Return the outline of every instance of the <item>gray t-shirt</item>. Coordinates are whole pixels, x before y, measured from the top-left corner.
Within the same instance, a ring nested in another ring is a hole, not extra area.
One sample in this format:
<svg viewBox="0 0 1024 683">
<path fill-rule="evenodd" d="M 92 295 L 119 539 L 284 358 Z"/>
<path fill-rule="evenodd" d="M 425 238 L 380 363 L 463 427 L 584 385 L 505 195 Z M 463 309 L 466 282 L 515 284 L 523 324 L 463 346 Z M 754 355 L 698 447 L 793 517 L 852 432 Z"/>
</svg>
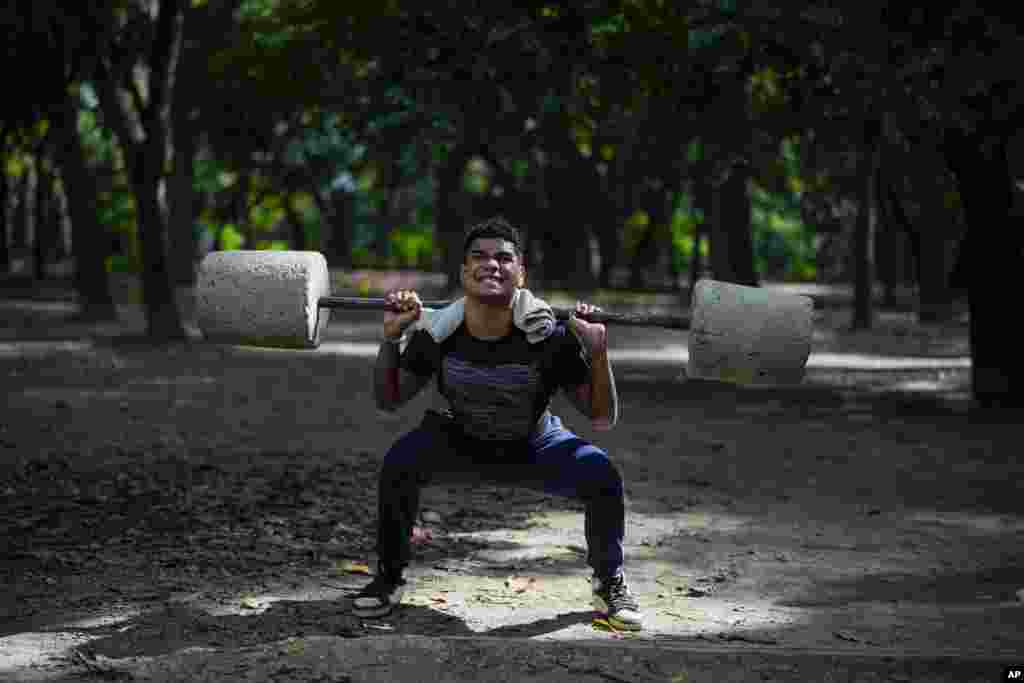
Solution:
<svg viewBox="0 0 1024 683">
<path fill-rule="evenodd" d="M 516 327 L 509 335 L 494 341 L 479 340 L 469 335 L 464 323 L 441 344 L 436 343 L 426 330 L 416 330 L 401 358 L 401 368 L 423 377 L 436 377 L 439 391 L 449 403 L 451 413 L 466 435 L 487 441 L 510 441 L 527 439 L 534 434 L 540 420 L 547 412 L 551 397 L 560 388 L 569 389 L 590 380 L 590 369 L 587 357 L 577 337 L 560 321 L 550 337 L 534 344 L 528 342 L 524 333 Z"/>
</svg>

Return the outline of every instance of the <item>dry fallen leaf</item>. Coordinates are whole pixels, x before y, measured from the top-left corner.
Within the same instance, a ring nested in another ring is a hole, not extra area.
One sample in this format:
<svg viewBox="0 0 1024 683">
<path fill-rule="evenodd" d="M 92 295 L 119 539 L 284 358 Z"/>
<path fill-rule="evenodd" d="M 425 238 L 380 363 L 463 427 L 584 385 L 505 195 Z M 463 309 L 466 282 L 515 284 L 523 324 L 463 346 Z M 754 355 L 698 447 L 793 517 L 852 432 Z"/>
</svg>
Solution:
<svg viewBox="0 0 1024 683">
<path fill-rule="evenodd" d="M 433 532 L 429 529 L 425 529 L 421 527 L 414 527 L 411 539 L 411 542 L 415 545 L 430 543 L 433 539 Z"/>
<path fill-rule="evenodd" d="M 505 586 L 517 593 L 521 593 L 536 586 L 536 577 L 528 577 L 510 576 L 505 581 Z"/>
<path fill-rule="evenodd" d="M 241 607 L 248 609 L 261 609 L 262 605 L 257 598 L 250 596 L 246 596 L 241 599 L 240 603 Z"/>
<path fill-rule="evenodd" d="M 592 629 L 609 633 L 612 638 L 619 639 L 633 638 L 634 636 L 633 632 L 619 630 L 605 618 L 597 617 L 592 620 Z"/>
<path fill-rule="evenodd" d="M 372 572 L 367 564 L 348 560 L 335 562 L 335 570 L 339 573 L 353 573 L 371 575 Z"/>
<path fill-rule="evenodd" d="M 489 592 L 481 592 L 476 596 L 476 600 L 480 603 L 502 605 L 507 605 L 516 604 L 517 600 L 513 597 Z"/>
</svg>

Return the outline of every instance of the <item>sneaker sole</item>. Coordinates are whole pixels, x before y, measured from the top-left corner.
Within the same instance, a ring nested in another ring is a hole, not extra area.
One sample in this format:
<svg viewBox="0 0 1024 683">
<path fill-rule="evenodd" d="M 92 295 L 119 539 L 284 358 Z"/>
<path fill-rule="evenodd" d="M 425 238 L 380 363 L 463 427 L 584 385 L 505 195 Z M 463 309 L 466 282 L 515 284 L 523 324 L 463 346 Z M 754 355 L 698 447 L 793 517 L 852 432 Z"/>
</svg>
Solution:
<svg viewBox="0 0 1024 683">
<path fill-rule="evenodd" d="M 395 605 L 386 605 L 376 608 L 361 608 L 353 607 L 352 612 L 355 616 L 365 618 L 375 618 L 390 615 L 395 608 Z"/>
<path fill-rule="evenodd" d="M 608 614 L 608 604 L 597 595 L 593 596 L 592 605 L 613 627 L 620 630 L 639 631 L 643 629 L 642 623 L 636 622 L 631 622 L 623 621 L 615 617 Z"/>
</svg>

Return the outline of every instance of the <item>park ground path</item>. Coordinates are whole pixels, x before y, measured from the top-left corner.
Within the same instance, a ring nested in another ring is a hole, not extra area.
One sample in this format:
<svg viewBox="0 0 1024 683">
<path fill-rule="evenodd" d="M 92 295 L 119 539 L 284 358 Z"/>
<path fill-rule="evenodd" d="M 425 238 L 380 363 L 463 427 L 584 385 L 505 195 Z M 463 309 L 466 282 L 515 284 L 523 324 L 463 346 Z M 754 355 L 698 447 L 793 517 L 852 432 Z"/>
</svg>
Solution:
<svg viewBox="0 0 1024 683">
<path fill-rule="evenodd" d="M 0 300 L 0 371 L 5 397 L 0 426 L 0 681 L 113 679 L 164 680 L 464 681 L 998 680 L 1003 667 L 1024 661 L 1024 514 L 1021 416 L 970 410 L 966 321 L 922 328 L 907 311 L 882 311 L 875 331 L 851 334 L 848 309 L 826 305 L 819 310 L 808 376 L 800 387 L 742 388 L 684 379 L 685 332 L 630 328 L 610 334 L 623 415 L 615 431 L 595 434 L 561 397 L 552 406 L 574 431 L 604 447 L 622 468 L 628 486 L 627 573 L 649 620 L 643 633 L 604 630 L 589 607 L 580 506 L 568 501 L 514 488 L 439 486 L 426 490 L 406 605 L 389 619 L 359 620 L 348 613 L 348 603 L 372 566 L 376 469 L 386 449 L 436 401 L 429 391 L 394 416 L 373 408 L 369 387 L 379 321 L 373 313 L 335 318 L 319 351 L 299 352 L 205 346 L 199 342 L 152 347 L 140 339 L 144 324 L 139 306 L 124 302 L 118 324 L 74 323 L 67 297 L 15 295 Z"/>
</svg>

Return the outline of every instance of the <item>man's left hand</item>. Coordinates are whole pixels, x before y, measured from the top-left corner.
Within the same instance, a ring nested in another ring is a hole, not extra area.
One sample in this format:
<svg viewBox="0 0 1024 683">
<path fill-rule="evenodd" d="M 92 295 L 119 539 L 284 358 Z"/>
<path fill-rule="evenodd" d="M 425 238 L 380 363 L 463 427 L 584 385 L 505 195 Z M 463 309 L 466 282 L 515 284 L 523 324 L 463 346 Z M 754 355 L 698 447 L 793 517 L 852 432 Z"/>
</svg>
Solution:
<svg viewBox="0 0 1024 683">
<path fill-rule="evenodd" d="M 590 355 L 607 352 L 607 333 L 606 326 L 602 323 L 589 323 L 575 316 L 585 315 L 591 312 L 602 310 L 595 306 L 581 302 L 577 302 L 574 316 L 570 316 L 570 325 L 586 346 Z"/>
</svg>

